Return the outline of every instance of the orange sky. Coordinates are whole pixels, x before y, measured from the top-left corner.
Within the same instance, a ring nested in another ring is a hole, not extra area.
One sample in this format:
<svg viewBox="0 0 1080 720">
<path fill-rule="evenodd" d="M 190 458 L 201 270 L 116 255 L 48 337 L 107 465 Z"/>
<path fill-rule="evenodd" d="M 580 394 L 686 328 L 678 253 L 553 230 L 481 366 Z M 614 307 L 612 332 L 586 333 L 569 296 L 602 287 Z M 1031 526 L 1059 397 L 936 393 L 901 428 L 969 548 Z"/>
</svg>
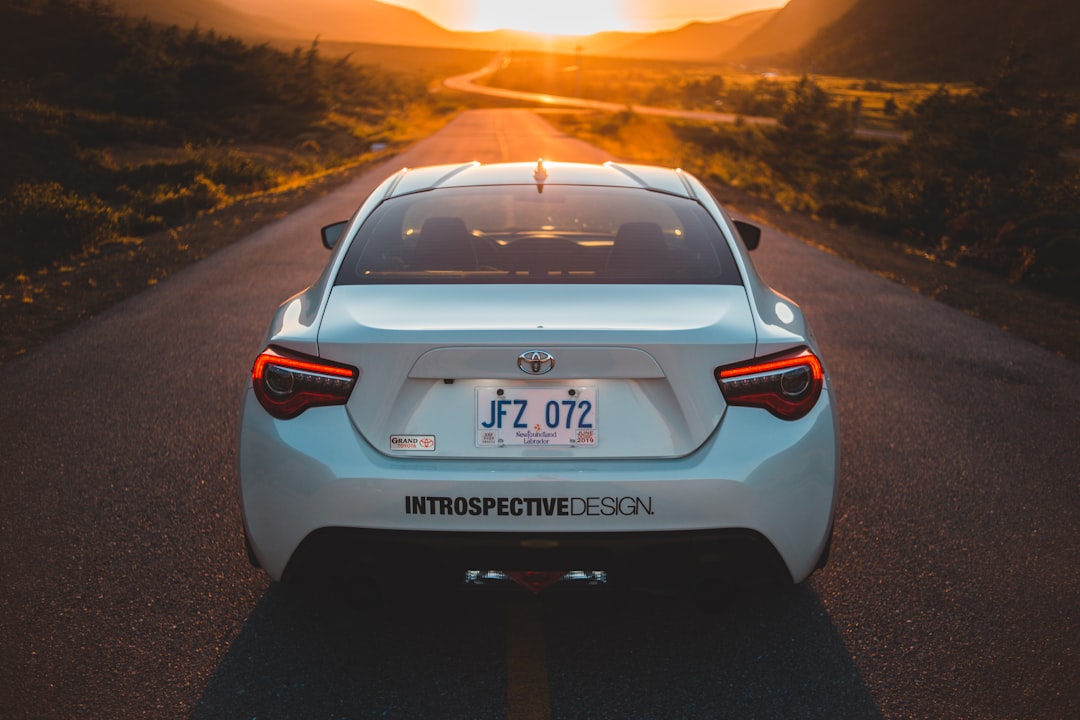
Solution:
<svg viewBox="0 0 1080 720">
<path fill-rule="evenodd" d="M 585 34 L 602 30 L 654 31 L 674 28 L 695 20 L 717 20 L 756 10 L 783 6 L 788 0 L 380 0 L 416 10 L 441 25 L 454 30 L 487 30 L 503 28 L 550 32 L 556 28 L 565 33 Z"/>
</svg>

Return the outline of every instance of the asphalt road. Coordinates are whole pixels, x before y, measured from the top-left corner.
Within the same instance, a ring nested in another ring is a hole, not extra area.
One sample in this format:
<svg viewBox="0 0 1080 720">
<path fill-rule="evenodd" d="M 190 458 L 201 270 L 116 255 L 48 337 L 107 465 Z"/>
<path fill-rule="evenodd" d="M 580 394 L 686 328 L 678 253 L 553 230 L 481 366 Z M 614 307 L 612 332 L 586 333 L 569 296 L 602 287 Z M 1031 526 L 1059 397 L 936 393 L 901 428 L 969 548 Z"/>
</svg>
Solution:
<svg viewBox="0 0 1080 720">
<path fill-rule="evenodd" d="M 0 368 L 0 718 L 1080 718 L 1080 536 L 1080 367 L 769 229 L 755 258 L 765 278 L 808 309 L 838 389 L 842 427 L 842 489 L 832 563 L 786 599 L 742 598 L 717 615 L 702 615 L 671 599 L 457 594 L 403 599 L 371 613 L 325 597 L 284 592 L 249 567 L 242 551 L 234 459 L 239 397 L 273 307 L 316 277 L 326 257 L 317 236 L 319 226 L 345 217 L 376 181 L 399 166 L 462 160 L 600 160 L 601 152 L 556 133 L 535 114 L 513 110 L 472 112 L 388 164 Z"/>
</svg>

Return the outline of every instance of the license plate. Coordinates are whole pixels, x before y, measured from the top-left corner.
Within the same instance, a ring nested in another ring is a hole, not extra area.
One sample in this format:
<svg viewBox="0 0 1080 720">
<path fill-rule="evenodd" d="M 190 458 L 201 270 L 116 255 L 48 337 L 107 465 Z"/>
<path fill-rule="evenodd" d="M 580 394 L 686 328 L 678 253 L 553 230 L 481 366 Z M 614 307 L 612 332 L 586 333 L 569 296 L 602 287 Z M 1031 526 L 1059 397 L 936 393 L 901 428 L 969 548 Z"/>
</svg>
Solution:
<svg viewBox="0 0 1080 720">
<path fill-rule="evenodd" d="M 597 445 L 597 393 L 595 387 L 556 387 L 534 388 L 508 387 L 481 387 L 476 389 L 476 408 L 475 417 L 476 443 L 478 447 L 517 446 L 530 446 L 593 447 Z"/>
</svg>

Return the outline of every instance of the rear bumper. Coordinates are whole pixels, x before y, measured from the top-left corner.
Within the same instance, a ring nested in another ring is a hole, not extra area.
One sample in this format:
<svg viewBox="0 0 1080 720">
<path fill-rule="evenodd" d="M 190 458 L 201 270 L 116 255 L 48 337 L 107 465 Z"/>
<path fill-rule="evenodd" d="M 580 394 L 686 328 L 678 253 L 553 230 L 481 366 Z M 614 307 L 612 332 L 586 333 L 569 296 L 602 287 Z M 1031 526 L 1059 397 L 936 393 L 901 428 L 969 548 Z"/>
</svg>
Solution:
<svg viewBox="0 0 1080 720">
<path fill-rule="evenodd" d="M 342 407 L 313 408 L 293 420 L 277 421 L 264 412 L 249 390 L 241 423 L 240 470 L 243 517 L 254 557 L 273 579 L 294 579 L 336 571 L 370 571 L 396 581 L 417 576 L 416 571 L 451 581 L 465 570 L 604 570 L 635 585 L 644 580 L 696 572 L 712 564 L 733 574 L 758 579 L 764 575 L 801 583 L 817 566 L 831 533 L 837 484 L 838 446 L 833 405 L 827 391 L 810 414 L 795 422 L 780 421 L 761 409 L 729 407 L 719 428 L 700 449 L 680 459 L 582 460 L 571 457 L 506 460 L 454 460 L 388 456 L 373 449 L 356 431 Z"/>
<path fill-rule="evenodd" d="M 715 578 L 732 585 L 790 584 L 792 580 L 786 566 L 772 545 L 761 534 L 744 530 L 695 531 L 642 533 L 549 533 L 540 538 L 530 533 L 463 533 L 369 530 L 350 528 L 322 528 L 307 537 L 292 556 L 284 572 L 282 580 L 306 585 L 331 584 L 360 578 L 403 588 L 445 587 L 461 583 L 467 570 L 604 570 L 614 588 L 681 589 L 702 578 Z"/>
</svg>

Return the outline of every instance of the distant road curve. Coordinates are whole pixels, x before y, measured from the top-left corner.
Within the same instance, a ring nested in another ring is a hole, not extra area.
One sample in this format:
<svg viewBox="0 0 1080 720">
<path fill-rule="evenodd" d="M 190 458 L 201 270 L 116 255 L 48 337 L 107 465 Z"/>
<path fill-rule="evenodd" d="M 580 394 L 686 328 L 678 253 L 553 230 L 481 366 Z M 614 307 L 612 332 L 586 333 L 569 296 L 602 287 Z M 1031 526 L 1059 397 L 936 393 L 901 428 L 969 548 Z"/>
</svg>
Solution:
<svg viewBox="0 0 1080 720">
<path fill-rule="evenodd" d="M 595 110 L 617 113 L 628 110 L 637 114 L 715 123 L 732 123 L 741 122 L 752 125 L 770 126 L 778 124 L 774 118 L 747 116 L 728 113 L 680 110 L 642 105 L 625 104 L 512 90 L 476 84 L 476 81 L 508 66 L 511 61 L 508 53 L 500 52 L 484 68 L 443 80 L 444 87 L 462 92 L 547 105 Z M 858 128 L 853 133 L 858 137 L 883 141 L 898 142 L 905 140 L 907 134 L 897 131 L 893 131 Z"/>
</svg>

